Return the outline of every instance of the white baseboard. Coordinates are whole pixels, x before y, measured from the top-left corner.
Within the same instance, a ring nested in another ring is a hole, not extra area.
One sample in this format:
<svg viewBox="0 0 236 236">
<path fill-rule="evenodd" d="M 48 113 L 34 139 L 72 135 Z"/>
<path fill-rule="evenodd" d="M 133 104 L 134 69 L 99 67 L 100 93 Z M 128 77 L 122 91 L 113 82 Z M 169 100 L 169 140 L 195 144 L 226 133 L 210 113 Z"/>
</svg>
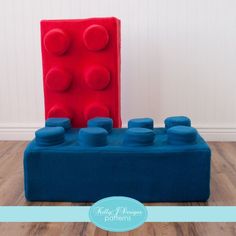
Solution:
<svg viewBox="0 0 236 236">
<path fill-rule="evenodd" d="M 38 129 L 44 126 L 44 124 L 42 123 L 0 123 L 0 140 L 29 140 L 33 139 L 34 136 L 34 132 Z"/>
<path fill-rule="evenodd" d="M 43 127 L 44 123 L 0 123 L 0 140 L 31 140 L 34 136 L 34 132 L 41 127 Z M 208 141 L 236 141 L 236 127 L 216 126 L 195 125 L 194 127 L 196 127 L 202 136 Z M 156 127 L 160 127 L 159 123 Z M 125 123 L 123 127 L 126 127 Z"/>
<path fill-rule="evenodd" d="M 235 127 L 229 128 L 231 127 L 208 127 L 202 128 L 200 127 L 196 129 L 198 130 L 198 131 L 206 141 L 236 141 L 236 129 Z"/>
</svg>

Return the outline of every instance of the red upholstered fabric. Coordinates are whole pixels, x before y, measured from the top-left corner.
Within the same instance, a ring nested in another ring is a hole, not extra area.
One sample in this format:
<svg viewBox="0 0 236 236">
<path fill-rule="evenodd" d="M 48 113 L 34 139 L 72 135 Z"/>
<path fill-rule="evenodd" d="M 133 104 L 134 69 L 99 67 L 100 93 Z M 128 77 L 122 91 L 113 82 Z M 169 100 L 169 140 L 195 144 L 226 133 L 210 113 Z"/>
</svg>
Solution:
<svg viewBox="0 0 236 236">
<path fill-rule="evenodd" d="M 88 119 L 99 116 L 112 118 L 114 122 L 114 127 L 121 127 L 120 110 L 120 21 L 113 17 L 109 18 L 95 18 L 76 20 L 45 20 L 41 21 L 41 43 L 42 51 L 43 73 L 45 104 L 45 118 L 54 117 L 67 117 L 71 119 L 73 127 L 85 127 Z"/>
</svg>

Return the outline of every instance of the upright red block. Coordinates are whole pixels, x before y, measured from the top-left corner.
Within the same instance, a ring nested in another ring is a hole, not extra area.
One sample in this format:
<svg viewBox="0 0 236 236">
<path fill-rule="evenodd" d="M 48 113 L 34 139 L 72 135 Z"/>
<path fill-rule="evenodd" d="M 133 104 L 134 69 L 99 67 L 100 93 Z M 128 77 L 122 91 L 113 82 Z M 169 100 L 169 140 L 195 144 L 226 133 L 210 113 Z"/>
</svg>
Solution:
<svg viewBox="0 0 236 236">
<path fill-rule="evenodd" d="M 45 104 L 45 118 L 54 117 L 67 117 L 71 118 L 73 127 L 82 127 L 86 126 L 87 120 L 94 117 L 111 117 L 114 123 L 114 127 L 121 127 L 120 110 L 120 21 L 113 17 L 109 18 L 96 18 L 76 20 L 45 20 L 41 21 L 41 43 L 42 51 L 43 73 Z"/>
</svg>

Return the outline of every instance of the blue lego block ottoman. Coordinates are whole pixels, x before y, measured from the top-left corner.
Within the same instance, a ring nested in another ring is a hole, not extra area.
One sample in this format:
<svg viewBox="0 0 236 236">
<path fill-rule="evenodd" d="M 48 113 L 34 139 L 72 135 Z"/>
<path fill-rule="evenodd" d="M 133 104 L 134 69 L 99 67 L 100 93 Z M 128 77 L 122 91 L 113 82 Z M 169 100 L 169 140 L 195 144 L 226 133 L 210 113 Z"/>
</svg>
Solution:
<svg viewBox="0 0 236 236">
<path fill-rule="evenodd" d="M 131 197 L 143 202 L 161 202 L 206 201 L 210 193 L 210 165 L 211 153 L 207 143 L 203 140 L 195 129 L 191 127 L 191 121 L 186 117 L 170 117 L 165 120 L 165 128 L 153 128 L 153 119 L 147 118 L 130 120 L 127 128 L 112 128 L 112 120 L 108 118 L 96 118 L 88 121 L 88 128 L 74 129 L 70 127 L 70 120 L 65 118 L 51 118 L 46 121 L 46 127 L 36 131 L 35 138 L 27 147 L 24 154 L 25 195 L 27 200 L 32 201 L 80 201 L 93 202 L 108 196 L 124 196 Z"/>
</svg>

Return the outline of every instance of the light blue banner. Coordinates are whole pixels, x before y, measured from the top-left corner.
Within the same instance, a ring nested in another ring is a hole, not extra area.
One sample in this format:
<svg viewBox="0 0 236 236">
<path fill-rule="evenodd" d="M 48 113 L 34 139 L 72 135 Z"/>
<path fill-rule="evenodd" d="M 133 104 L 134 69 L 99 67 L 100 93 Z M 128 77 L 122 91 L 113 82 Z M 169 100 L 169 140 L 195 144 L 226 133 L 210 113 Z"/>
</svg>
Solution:
<svg viewBox="0 0 236 236">
<path fill-rule="evenodd" d="M 0 206 L 0 222 L 90 222 L 89 215 L 90 206 Z M 194 207 L 190 207 L 170 206 L 147 206 L 146 208 L 148 212 L 147 222 L 236 222 L 236 207 L 232 206 L 228 206 L 224 207 L 220 206 Z"/>
<path fill-rule="evenodd" d="M 147 223 L 148 222 L 236 222 L 236 207 L 234 206 L 193 206 L 189 207 L 183 206 L 173 207 L 175 206 L 154 206 L 152 207 L 147 207 L 148 213 Z"/>
<path fill-rule="evenodd" d="M 0 206 L 0 222 L 90 222 L 89 215 L 89 211 L 90 207 L 88 206 Z"/>
</svg>

